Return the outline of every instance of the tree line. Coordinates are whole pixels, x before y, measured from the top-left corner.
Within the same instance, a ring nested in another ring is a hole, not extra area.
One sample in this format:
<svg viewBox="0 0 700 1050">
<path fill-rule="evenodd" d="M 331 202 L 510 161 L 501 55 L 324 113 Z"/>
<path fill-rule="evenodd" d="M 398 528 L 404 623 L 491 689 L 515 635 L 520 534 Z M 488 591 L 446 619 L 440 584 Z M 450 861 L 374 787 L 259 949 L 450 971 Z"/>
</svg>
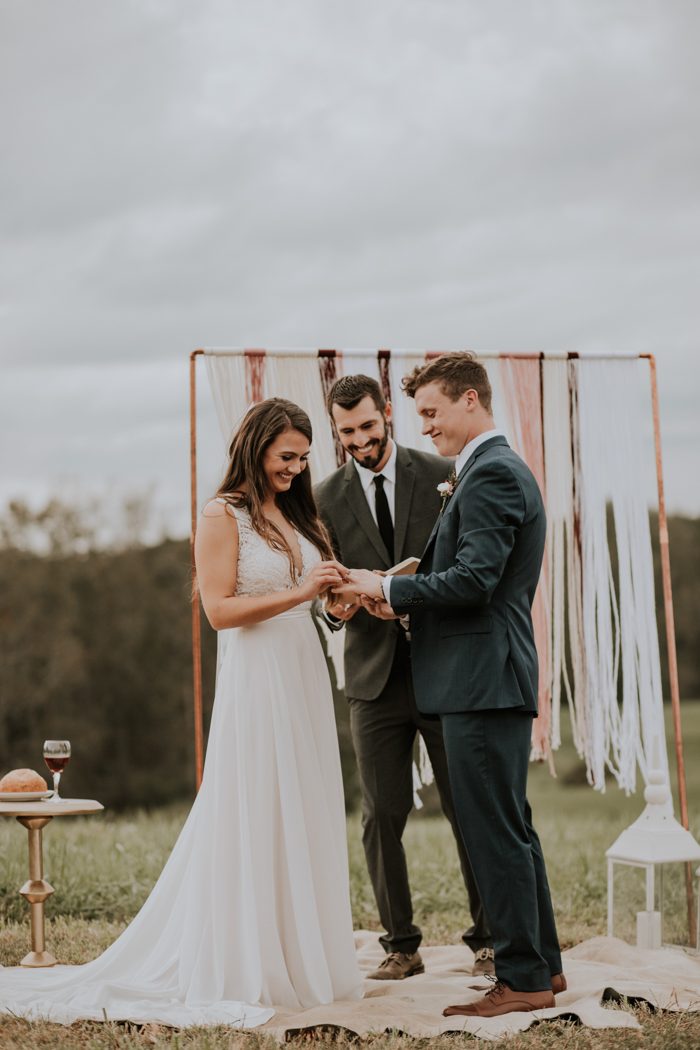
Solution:
<svg viewBox="0 0 700 1050">
<path fill-rule="evenodd" d="M 155 806 L 193 795 L 193 741 L 189 555 L 188 541 L 165 539 L 153 546 L 142 543 L 133 528 L 122 544 L 102 548 L 85 513 L 54 500 L 37 512 L 20 503 L 11 503 L 0 520 L 0 773 L 26 765 L 46 774 L 41 753 L 44 738 L 70 738 L 74 753 L 64 778 L 66 796 L 98 798 L 110 807 Z M 669 523 L 681 697 L 700 699 L 700 519 L 672 517 Z M 335 689 L 334 694 L 348 807 L 357 805 L 358 789 L 344 697 Z M 213 697 L 216 650 L 215 634 L 203 623 L 204 719 L 207 726 Z M 655 548 L 656 584 L 665 696 L 668 696 L 659 558 Z"/>
</svg>

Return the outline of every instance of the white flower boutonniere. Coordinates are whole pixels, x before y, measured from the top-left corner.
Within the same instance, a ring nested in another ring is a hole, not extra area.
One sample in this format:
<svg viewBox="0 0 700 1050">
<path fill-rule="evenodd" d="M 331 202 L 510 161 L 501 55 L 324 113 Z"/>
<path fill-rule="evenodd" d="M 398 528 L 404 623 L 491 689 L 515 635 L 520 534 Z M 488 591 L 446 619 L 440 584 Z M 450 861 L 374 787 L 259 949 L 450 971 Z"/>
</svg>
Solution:
<svg viewBox="0 0 700 1050">
<path fill-rule="evenodd" d="M 445 481 L 437 485 L 437 490 L 442 499 L 440 510 L 440 514 L 442 514 L 449 500 L 453 494 L 456 484 L 457 476 L 454 470 L 453 470 Z"/>
</svg>

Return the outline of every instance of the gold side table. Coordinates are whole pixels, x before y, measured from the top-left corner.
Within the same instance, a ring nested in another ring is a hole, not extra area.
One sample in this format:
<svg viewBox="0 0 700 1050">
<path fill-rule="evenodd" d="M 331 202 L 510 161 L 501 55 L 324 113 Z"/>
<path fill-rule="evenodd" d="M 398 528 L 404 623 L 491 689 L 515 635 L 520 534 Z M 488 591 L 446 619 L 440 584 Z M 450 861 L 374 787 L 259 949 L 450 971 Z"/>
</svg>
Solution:
<svg viewBox="0 0 700 1050">
<path fill-rule="evenodd" d="M 30 904 L 31 946 L 32 950 L 22 959 L 20 965 L 27 967 L 48 967 L 56 965 L 56 960 L 50 952 L 46 951 L 44 905 L 47 899 L 55 890 L 43 877 L 43 855 L 42 832 L 54 817 L 85 815 L 102 811 L 104 807 L 96 800 L 70 799 L 54 802 L 50 800 L 33 802 L 0 802 L 0 816 L 15 817 L 28 831 L 29 865 L 29 878 L 18 891 Z"/>
</svg>

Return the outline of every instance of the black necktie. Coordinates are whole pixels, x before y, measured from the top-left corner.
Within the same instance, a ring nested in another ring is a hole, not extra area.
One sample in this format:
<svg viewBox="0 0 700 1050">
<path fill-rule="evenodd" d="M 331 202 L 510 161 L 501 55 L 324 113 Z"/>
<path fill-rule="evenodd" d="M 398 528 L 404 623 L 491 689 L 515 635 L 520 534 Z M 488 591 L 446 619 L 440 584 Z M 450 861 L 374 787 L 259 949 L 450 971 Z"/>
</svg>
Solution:
<svg viewBox="0 0 700 1050">
<path fill-rule="evenodd" d="M 377 522 L 380 534 L 389 554 L 390 561 L 394 559 L 394 529 L 387 499 L 384 489 L 385 477 L 381 474 L 374 477 L 375 493 L 375 505 Z"/>
</svg>

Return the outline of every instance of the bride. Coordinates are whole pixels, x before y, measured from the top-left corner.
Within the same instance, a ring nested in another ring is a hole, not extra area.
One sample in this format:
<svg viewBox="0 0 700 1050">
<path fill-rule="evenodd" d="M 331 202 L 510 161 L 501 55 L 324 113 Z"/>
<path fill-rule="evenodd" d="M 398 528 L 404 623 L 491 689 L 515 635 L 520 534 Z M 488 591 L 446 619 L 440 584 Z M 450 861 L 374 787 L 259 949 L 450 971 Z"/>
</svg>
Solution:
<svg viewBox="0 0 700 1050">
<path fill-rule="evenodd" d="M 201 598 L 209 621 L 220 634 L 217 684 L 202 786 L 165 868 L 141 911 L 114 944 L 92 963 L 43 971 L 0 968 L 0 1012 L 67 1023 L 77 1019 L 150 1021 L 172 1025 L 225 1024 L 249 1027 L 267 1022 L 277 1006 L 292 1010 L 362 996 L 352 932 L 342 781 L 330 685 L 321 646 L 309 611 L 315 596 L 343 579 L 344 568 L 334 561 L 328 539 L 315 511 L 307 462 L 312 434 L 307 413 L 289 401 L 273 398 L 251 407 L 232 441 L 228 470 L 216 498 L 205 507 L 197 531 L 195 554 Z"/>
</svg>

